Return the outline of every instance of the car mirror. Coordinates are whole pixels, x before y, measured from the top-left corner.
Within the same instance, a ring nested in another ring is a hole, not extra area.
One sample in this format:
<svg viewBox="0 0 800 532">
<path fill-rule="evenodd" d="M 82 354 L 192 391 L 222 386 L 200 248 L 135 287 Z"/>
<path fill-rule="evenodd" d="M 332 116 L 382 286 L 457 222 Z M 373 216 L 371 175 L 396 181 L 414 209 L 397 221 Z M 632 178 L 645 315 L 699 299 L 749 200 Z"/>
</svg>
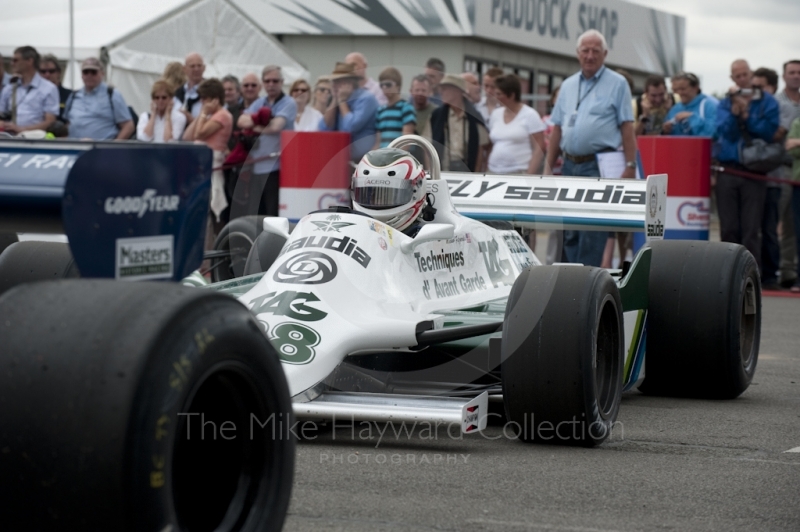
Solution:
<svg viewBox="0 0 800 532">
<path fill-rule="evenodd" d="M 288 240 L 289 236 L 289 229 L 290 225 L 288 219 L 284 217 L 265 217 L 263 220 L 263 231 L 280 236 Z"/>
<path fill-rule="evenodd" d="M 401 243 L 401 252 L 408 253 L 412 252 L 415 248 L 424 243 L 437 240 L 446 240 L 454 238 L 454 226 L 451 224 L 441 224 L 436 223 L 432 224 L 427 224 L 422 227 L 419 232 L 413 240 Z"/>
</svg>

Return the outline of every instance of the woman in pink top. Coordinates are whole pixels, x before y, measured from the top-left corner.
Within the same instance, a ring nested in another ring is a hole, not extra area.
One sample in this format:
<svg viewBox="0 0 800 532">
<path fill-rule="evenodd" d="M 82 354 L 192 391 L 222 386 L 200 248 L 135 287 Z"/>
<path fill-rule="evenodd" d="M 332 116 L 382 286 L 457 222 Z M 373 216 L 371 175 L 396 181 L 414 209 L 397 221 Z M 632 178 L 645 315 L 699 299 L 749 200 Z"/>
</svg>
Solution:
<svg viewBox="0 0 800 532">
<path fill-rule="evenodd" d="M 215 151 L 226 152 L 228 141 L 232 132 L 233 124 L 232 115 L 224 107 L 225 92 L 222 83 L 215 77 L 202 82 L 198 87 L 197 92 L 203 104 L 200 114 L 193 120 L 184 133 L 183 139 L 186 140 L 204 143 Z"/>
<path fill-rule="evenodd" d="M 205 144 L 213 150 L 210 209 L 211 214 L 206 235 L 206 250 L 211 249 L 218 233 L 224 223 L 220 216 L 228 206 L 224 188 L 224 175 L 221 168 L 228 151 L 228 141 L 232 133 L 233 123 L 232 115 L 224 106 L 225 91 L 222 83 L 216 77 L 200 82 L 197 91 L 203 105 L 199 116 L 193 120 L 184 133 L 183 139 Z M 204 262 L 205 267 L 209 266 Z"/>
</svg>

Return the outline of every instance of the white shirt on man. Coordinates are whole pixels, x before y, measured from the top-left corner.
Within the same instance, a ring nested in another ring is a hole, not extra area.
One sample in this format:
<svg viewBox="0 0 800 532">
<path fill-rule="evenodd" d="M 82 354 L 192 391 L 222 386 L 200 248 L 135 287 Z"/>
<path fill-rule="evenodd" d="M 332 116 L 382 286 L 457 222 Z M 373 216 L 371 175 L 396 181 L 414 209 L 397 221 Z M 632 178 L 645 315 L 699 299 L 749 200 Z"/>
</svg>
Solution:
<svg viewBox="0 0 800 532">
<path fill-rule="evenodd" d="M 493 145 L 488 161 L 488 169 L 492 174 L 526 173 L 533 154 L 531 143 L 531 135 L 536 133 L 545 131 L 546 126 L 537 111 L 524 104 L 514 118 L 506 124 L 504 118 L 505 107 L 499 107 L 492 112 L 489 121 L 489 135 Z"/>
<path fill-rule="evenodd" d="M 166 123 L 165 116 L 160 116 L 156 113 L 153 130 L 153 135 L 150 136 L 145 133 L 145 129 L 150 117 L 150 112 L 142 112 L 138 121 L 136 139 L 142 141 L 160 143 L 165 142 L 164 137 L 165 127 Z M 186 118 L 177 108 L 173 107 L 171 114 L 172 130 L 172 141 L 180 141 L 186 125 Z"/>
</svg>

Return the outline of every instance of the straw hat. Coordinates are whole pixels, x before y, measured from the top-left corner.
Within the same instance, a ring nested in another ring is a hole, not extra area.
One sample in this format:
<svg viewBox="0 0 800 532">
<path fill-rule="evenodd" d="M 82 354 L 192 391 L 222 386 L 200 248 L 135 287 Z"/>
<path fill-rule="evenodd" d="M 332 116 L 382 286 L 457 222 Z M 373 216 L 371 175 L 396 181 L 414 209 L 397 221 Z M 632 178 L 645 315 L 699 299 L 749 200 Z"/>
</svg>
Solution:
<svg viewBox="0 0 800 532">
<path fill-rule="evenodd" d="M 467 92 L 466 83 L 464 79 L 459 76 L 454 75 L 450 74 L 446 74 L 443 78 L 439 85 L 440 87 L 446 85 L 450 85 L 455 87 L 461 90 L 465 95 Z"/>
<path fill-rule="evenodd" d="M 337 62 L 333 73 L 328 77 L 332 80 L 337 80 L 349 78 L 356 79 L 362 78 L 356 72 L 356 65 L 352 63 Z"/>
</svg>

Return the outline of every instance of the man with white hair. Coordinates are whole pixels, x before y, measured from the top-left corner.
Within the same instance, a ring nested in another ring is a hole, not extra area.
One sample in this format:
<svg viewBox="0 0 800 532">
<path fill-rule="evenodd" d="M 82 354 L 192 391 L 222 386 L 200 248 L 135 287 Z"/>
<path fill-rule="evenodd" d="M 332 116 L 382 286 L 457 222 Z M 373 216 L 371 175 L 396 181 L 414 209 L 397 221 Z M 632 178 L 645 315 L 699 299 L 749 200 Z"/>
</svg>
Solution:
<svg viewBox="0 0 800 532">
<path fill-rule="evenodd" d="M 276 65 L 267 65 L 262 71 L 262 82 L 266 95 L 255 100 L 239 117 L 237 125 L 242 129 L 252 129 L 260 134 L 258 141 L 249 154 L 250 158 L 256 160 L 250 180 L 249 195 L 253 204 L 248 207 L 246 214 L 264 214 L 270 216 L 279 216 L 280 157 L 276 155 L 280 153 L 280 143 L 281 131 L 293 131 L 297 110 L 295 100 L 282 91 L 284 80 L 281 67 Z M 257 125 L 255 118 L 268 109 L 271 117 L 266 125 Z"/>
<path fill-rule="evenodd" d="M 624 77 L 603 65 L 609 51 L 604 36 L 596 30 L 591 29 L 582 34 L 577 40 L 577 55 L 581 70 L 563 81 L 551 118 L 554 125 L 550 140 L 545 173 L 550 173 L 559 155 L 563 155 L 563 176 L 600 177 L 596 154 L 603 152 L 615 151 L 622 146 L 626 163 L 622 178 L 634 178 L 636 143 L 634 130 L 630 88 Z M 564 231 L 563 251 L 567 261 L 592 266 L 600 266 L 608 236 L 608 232 Z"/>
<path fill-rule="evenodd" d="M 186 55 L 184 66 L 184 71 L 187 77 L 187 82 L 176 90 L 174 98 L 175 102 L 175 106 L 183 112 L 187 119 L 187 125 L 198 116 L 202 107 L 202 102 L 197 93 L 197 88 L 204 79 L 205 66 L 203 58 L 199 53 L 194 52 Z"/>
<path fill-rule="evenodd" d="M 375 97 L 380 105 L 387 105 L 387 99 L 376 80 L 367 76 L 367 70 L 368 64 L 365 56 L 359 52 L 352 52 L 345 57 L 345 62 L 354 64 L 356 73 L 360 76 L 359 86 L 365 89 Z"/>
</svg>

